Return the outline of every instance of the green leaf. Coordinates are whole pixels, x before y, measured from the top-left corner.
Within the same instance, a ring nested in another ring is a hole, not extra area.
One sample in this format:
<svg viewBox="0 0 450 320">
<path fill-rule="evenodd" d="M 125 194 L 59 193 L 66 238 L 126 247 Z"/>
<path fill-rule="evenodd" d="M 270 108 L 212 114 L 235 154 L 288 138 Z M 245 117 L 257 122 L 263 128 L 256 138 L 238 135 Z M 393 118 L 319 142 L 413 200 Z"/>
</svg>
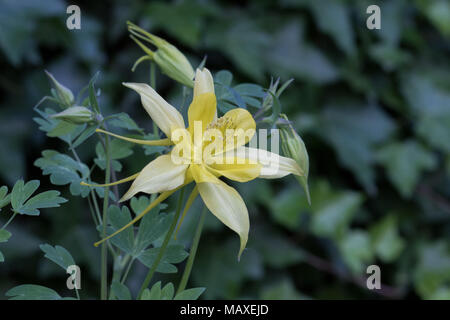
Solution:
<svg viewBox="0 0 450 320">
<path fill-rule="evenodd" d="M 74 149 L 81 145 L 84 142 L 94 134 L 96 129 L 98 128 L 98 125 L 97 124 L 93 124 L 95 125 L 88 126 L 75 140 L 71 146 L 72 149 Z"/>
<path fill-rule="evenodd" d="M 19 180 L 14 186 L 11 195 L 11 203 L 14 211 L 21 214 L 32 215 L 39 215 L 39 209 L 44 208 L 59 207 L 59 204 L 62 203 L 67 202 L 67 200 L 59 196 L 59 191 L 47 191 L 39 194 L 29 199 L 28 198 L 36 191 L 40 184 L 39 180 L 33 180 L 25 184 L 24 184 L 23 180 Z"/>
<path fill-rule="evenodd" d="M 386 167 L 388 176 L 391 181 L 403 197 L 407 198 L 411 197 L 423 171 L 434 169 L 437 163 L 435 157 L 426 149 L 415 141 L 411 140 L 403 142 L 395 142 L 385 146 L 379 150 L 377 157 L 380 163 L 381 163 Z"/>
<path fill-rule="evenodd" d="M 113 126 L 129 130 L 139 131 L 137 132 L 143 133 L 143 129 L 139 127 L 131 117 L 126 113 L 121 113 L 111 116 L 114 117 L 107 122 Z"/>
<path fill-rule="evenodd" d="M 349 55 L 354 54 L 356 49 L 355 42 L 355 36 L 351 22 L 350 11 L 346 4 L 340 1 L 328 0 L 317 0 L 308 2 L 308 4 L 312 10 L 315 19 L 314 20 L 322 31 L 330 35 L 341 49 Z"/>
<path fill-rule="evenodd" d="M 122 206 L 122 209 L 112 204 L 108 209 L 108 217 L 110 225 L 107 229 L 109 234 L 111 234 L 119 229 L 131 221 L 131 215 L 129 210 L 127 206 Z M 127 253 L 131 254 L 133 252 L 134 244 L 134 236 L 133 227 L 129 227 L 124 230 L 115 236 L 110 240 L 113 244 L 123 250 Z"/>
<path fill-rule="evenodd" d="M 61 203 L 67 202 L 66 198 L 59 197 L 60 193 L 59 191 L 45 191 L 33 197 L 26 202 L 21 208 L 17 210 L 20 214 L 35 215 L 39 215 L 39 209 L 48 208 L 59 207 Z"/>
<path fill-rule="evenodd" d="M 6 292 L 6 296 L 11 297 L 10 300 L 61 300 L 62 298 L 57 292 L 52 289 L 43 286 L 37 285 L 25 284 L 27 285 L 20 285 L 13 288 Z"/>
<path fill-rule="evenodd" d="M 311 229 L 316 235 L 337 238 L 342 235 L 348 230 L 348 226 L 353 217 L 363 203 L 364 197 L 359 193 L 351 191 L 333 191 L 326 182 L 321 181 L 313 186 L 312 197 L 312 214 Z"/>
<path fill-rule="evenodd" d="M 370 230 L 370 234 L 374 249 L 376 254 L 385 262 L 393 262 L 401 253 L 405 247 L 405 241 L 399 236 L 398 231 L 398 223 L 396 217 L 393 215 L 388 215 L 377 223 L 371 226 Z"/>
<path fill-rule="evenodd" d="M 116 160 L 125 158 L 133 154 L 132 144 L 122 140 L 114 139 L 109 143 L 110 149 L 110 154 L 112 165 L 115 171 L 121 171 L 122 165 Z M 106 167 L 106 155 L 102 144 L 99 142 L 96 147 L 96 151 L 97 157 L 94 161 L 103 171 Z"/>
<path fill-rule="evenodd" d="M 81 186 L 79 182 L 88 180 L 89 174 L 89 169 L 85 164 L 81 163 L 66 155 L 53 150 L 44 150 L 42 153 L 42 157 L 38 159 L 33 164 L 41 169 L 43 175 L 50 175 L 50 180 L 52 184 L 59 185 L 63 185 L 70 184 L 70 191 L 72 195 L 80 195 L 83 197 L 88 197 L 91 188 L 85 186 Z"/>
<path fill-rule="evenodd" d="M 3 253 L 0 251 L 0 262 L 4 262 L 5 261 Z"/>
<path fill-rule="evenodd" d="M 0 243 L 5 242 L 7 242 L 9 238 L 10 238 L 12 234 L 8 231 L 5 229 L 0 229 Z"/>
<path fill-rule="evenodd" d="M 377 191 L 375 183 L 375 171 L 373 167 L 375 163 L 375 146 L 387 140 L 394 131 L 395 125 L 393 121 L 380 107 L 374 106 L 358 106 L 351 102 L 344 103 L 338 102 L 339 103 L 327 106 L 321 115 L 320 125 L 317 128 L 317 134 L 321 136 L 332 145 L 338 156 L 339 162 L 346 168 L 352 171 L 360 184 L 362 184 L 369 194 L 375 194 Z"/>
<path fill-rule="evenodd" d="M 67 271 L 68 266 L 75 265 L 75 261 L 71 255 L 66 249 L 61 246 L 57 245 L 54 247 L 48 244 L 42 244 L 44 245 L 40 245 L 40 249 L 46 254 L 43 256 L 52 261 L 58 265 L 66 271 Z"/>
<path fill-rule="evenodd" d="M 111 289 L 115 297 L 119 300 L 132 300 L 131 294 L 127 286 L 117 281 L 113 281 L 111 284 Z"/>
<path fill-rule="evenodd" d="M 174 285 L 171 283 L 166 284 L 161 290 L 161 281 L 157 281 L 152 287 L 151 290 L 147 289 L 143 293 L 141 300 L 172 300 L 174 295 Z"/>
<path fill-rule="evenodd" d="M 373 257 L 373 251 L 371 245 L 370 238 L 367 232 L 363 230 L 352 230 L 343 235 L 343 239 L 340 239 L 338 244 L 341 251 L 344 259 L 352 271 L 360 274 L 364 269 L 364 265 L 372 261 Z"/>
<path fill-rule="evenodd" d="M 207 288 L 200 287 L 198 288 L 193 288 L 185 290 L 177 294 L 174 298 L 174 300 L 197 300 L 200 296 L 205 290 Z"/>
<path fill-rule="evenodd" d="M 292 280 L 284 278 L 283 280 L 275 282 L 276 283 L 263 287 L 260 298 L 263 300 L 296 300 L 305 299 L 305 297 L 297 291 L 292 281 Z"/>
<path fill-rule="evenodd" d="M 160 213 L 161 206 L 158 205 L 145 215 L 140 222 L 133 254 L 136 257 L 140 255 L 147 247 L 165 234 L 169 228 L 173 218 L 173 214 Z M 142 212 L 150 203 L 148 197 L 142 196 L 138 198 L 132 198 L 131 203 L 131 207 L 136 215 Z"/>
<path fill-rule="evenodd" d="M 7 194 L 8 190 L 8 188 L 7 186 L 4 186 L 0 187 L 0 212 L 2 208 L 10 203 L 11 194 Z"/>
<path fill-rule="evenodd" d="M 156 271 L 162 273 L 177 273 L 177 268 L 173 264 L 179 263 L 183 261 L 189 254 L 185 251 L 183 245 L 167 245 L 166 251 L 157 268 Z M 150 268 L 156 259 L 159 252 L 160 248 L 152 248 L 144 251 L 137 257 L 143 264 Z"/>
<path fill-rule="evenodd" d="M 23 205 L 26 200 L 37 190 L 40 184 L 40 180 L 34 180 L 30 181 L 25 184 L 23 180 L 18 180 L 15 184 L 11 193 L 11 204 L 14 211 L 18 211 Z"/>
<path fill-rule="evenodd" d="M 422 243 L 419 248 L 418 253 L 418 262 L 414 272 L 414 282 L 416 289 L 421 297 L 425 299 L 430 299 L 440 288 L 443 285 L 450 281 L 450 246 L 444 241 L 439 241 L 432 243 Z"/>
</svg>

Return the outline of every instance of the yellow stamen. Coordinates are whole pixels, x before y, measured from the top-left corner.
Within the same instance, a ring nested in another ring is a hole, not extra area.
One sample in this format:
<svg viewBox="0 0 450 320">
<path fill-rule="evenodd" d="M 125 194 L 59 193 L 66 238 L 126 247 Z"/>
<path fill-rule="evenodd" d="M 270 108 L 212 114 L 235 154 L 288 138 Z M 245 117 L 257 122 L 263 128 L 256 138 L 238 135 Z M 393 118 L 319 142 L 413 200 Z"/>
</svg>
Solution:
<svg viewBox="0 0 450 320">
<path fill-rule="evenodd" d="M 163 201 L 180 188 L 181 188 L 181 186 L 177 188 L 172 190 L 161 193 L 148 207 L 131 221 L 127 224 L 121 228 L 110 235 L 95 243 L 94 244 L 95 247 L 98 247 L 100 244 L 116 235 L 132 225 L 138 221 L 146 214 L 157 205 L 161 202 Z"/>
<path fill-rule="evenodd" d="M 80 185 L 92 187 L 107 187 L 120 184 L 123 183 L 133 180 L 140 174 L 138 173 L 128 177 L 111 183 L 105 184 L 91 184 L 85 183 L 83 180 L 80 184 Z"/>
<path fill-rule="evenodd" d="M 183 212 L 179 222 L 177 228 L 175 232 L 174 239 L 176 239 L 176 237 L 183 221 L 186 214 L 189 209 L 199 193 L 198 190 L 197 186 L 195 186 L 188 198 Z"/>
<path fill-rule="evenodd" d="M 112 133 L 101 129 L 96 129 L 96 132 L 104 133 L 105 134 L 127 141 L 138 144 L 156 146 L 166 146 L 173 145 L 173 142 L 169 139 L 168 138 L 156 140 L 146 140 L 129 138 Z"/>
</svg>

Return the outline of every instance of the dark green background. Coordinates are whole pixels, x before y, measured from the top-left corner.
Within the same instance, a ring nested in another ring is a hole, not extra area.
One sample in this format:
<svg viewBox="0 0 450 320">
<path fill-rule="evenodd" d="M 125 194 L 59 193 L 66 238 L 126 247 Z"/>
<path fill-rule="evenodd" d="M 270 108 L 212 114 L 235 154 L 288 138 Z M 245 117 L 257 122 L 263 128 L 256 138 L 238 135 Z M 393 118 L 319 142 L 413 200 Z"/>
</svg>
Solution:
<svg viewBox="0 0 450 320">
<path fill-rule="evenodd" d="M 12 186 L 19 178 L 41 180 L 43 190 L 58 189 L 71 201 L 60 208 L 44 210 L 40 217 L 18 216 L 11 226 L 12 239 L 1 247 L 7 261 L 0 265 L 0 297 L 12 286 L 24 283 L 43 284 L 63 293 L 66 278 L 57 267 L 43 259 L 39 244 L 46 243 L 64 245 L 82 267 L 82 296 L 88 298 L 98 295 L 99 251 L 91 245 L 97 239 L 85 201 L 71 196 L 66 187 L 53 186 L 33 163 L 43 149 L 55 148 L 65 152 L 66 145 L 45 136 L 33 121 L 33 106 L 49 91 L 50 85 L 44 73 L 45 69 L 73 91 L 78 92 L 97 70 L 101 72 L 97 86 L 103 91 L 99 102 L 105 112 L 127 112 L 150 133 L 152 125 L 134 93 L 120 86 L 122 81 L 149 82 L 148 64 L 142 64 L 134 74 L 130 71 L 132 64 L 142 53 L 128 36 L 125 21 L 130 20 L 175 44 L 195 66 L 207 55 L 207 67 L 214 72 L 228 68 L 234 75 L 234 83 L 253 82 L 268 88 L 270 76 L 296 80 L 281 97 L 283 109 L 305 142 L 309 152 L 312 205 L 308 207 L 302 189 L 292 177 L 274 181 L 259 180 L 236 186 L 248 205 L 251 224 L 249 243 L 239 264 L 236 260 L 239 238 L 209 215 L 189 286 L 206 286 L 203 298 L 258 298 L 285 299 L 308 298 L 443 298 L 450 299 L 450 68 L 450 3 L 444 0 L 384 1 L 281 0 L 277 1 L 97 1 L 76 2 L 81 8 L 81 30 L 69 31 L 65 26 L 67 2 L 54 0 L 0 1 L 0 185 Z M 176 105 L 182 86 L 158 74 L 157 90 Z M 382 289 L 376 292 L 365 289 L 366 267 L 372 264 L 381 266 Z M 200 210 L 198 200 L 182 228 L 181 239 L 188 247 Z M 123 176 L 133 173 L 150 160 L 136 148 L 135 154 L 124 162 Z M 368 30 L 366 9 L 371 3 L 381 6 L 381 30 Z M 127 284 L 135 292 L 147 270 L 137 263 Z M 82 158 L 87 162 L 94 153 L 94 145 L 88 143 L 82 151 Z M 3 209 L 0 219 L 3 224 L 10 213 Z M 162 278 L 175 280 L 177 275 Z"/>
</svg>

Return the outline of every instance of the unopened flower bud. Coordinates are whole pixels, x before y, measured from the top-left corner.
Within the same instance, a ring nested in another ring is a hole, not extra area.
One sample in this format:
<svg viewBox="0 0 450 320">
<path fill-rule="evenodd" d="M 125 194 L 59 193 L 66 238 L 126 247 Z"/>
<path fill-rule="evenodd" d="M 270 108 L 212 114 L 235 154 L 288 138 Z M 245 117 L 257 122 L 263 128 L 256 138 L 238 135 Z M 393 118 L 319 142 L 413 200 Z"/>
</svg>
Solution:
<svg viewBox="0 0 450 320">
<path fill-rule="evenodd" d="M 277 125 L 280 129 L 281 141 L 281 147 L 284 154 L 287 157 L 294 159 L 305 174 L 302 176 L 295 176 L 304 189 L 307 197 L 308 203 L 311 203 L 309 189 L 307 180 L 309 171 L 309 160 L 308 155 L 305 144 L 301 138 L 294 129 L 288 119 L 286 115 L 282 114 L 281 116 L 285 121 L 284 123 Z"/>
<path fill-rule="evenodd" d="M 47 75 L 53 84 L 56 95 L 56 97 L 64 106 L 69 107 L 74 104 L 74 96 L 70 89 L 69 89 L 56 80 L 52 74 L 47 71 L 45 71 Z"/>
<path fill-rule="evenodd" d="M 73 106 L 75 107 L 70 107 L 63 111 L 59 113 L 55 114 L 52 115 L 51 118 L 63 120 L 67 122 L 77 124 L 81 124 L 93 121 L 94 119 L 94 115 L 88 108 L 81 106 Z"/>
<path fill-rule="evenodd" d="M 147 32 L 141 28 L 129 22 L 129 30 L 132 35 L 132 39 L 141 47 L 151 60 L 153 60 L 159 67 L 163 73 L 174 80 L 192 88 L 194 83 L 193 80 L 195 73 L 191 65 L 185 56 L 174 46 L 165 40 L 152 34 Z M 143 44 L 138 38 L 142 39 L 150 43 L 156 47 L 156 51 L 153 51 Z M 137 64 L 143 60 L 139 59 L 137 63 Z"/>
</svg>

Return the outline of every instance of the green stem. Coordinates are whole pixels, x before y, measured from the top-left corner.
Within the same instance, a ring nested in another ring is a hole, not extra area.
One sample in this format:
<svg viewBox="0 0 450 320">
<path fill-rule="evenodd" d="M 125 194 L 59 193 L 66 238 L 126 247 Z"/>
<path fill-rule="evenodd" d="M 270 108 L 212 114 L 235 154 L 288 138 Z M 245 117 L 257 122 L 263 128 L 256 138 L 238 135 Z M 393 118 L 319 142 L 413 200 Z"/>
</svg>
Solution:
<svg viewBox="0 0 450 320">
<path fill-rule="evenodd" d="M 102 244 L 101 251 L 101 300 L 107 300 L 107 253 L 108 245 L 106 241 Z M 109 187 L 105 187 L 104 199 L 103 206 L 102 229 L 102 237 L 105 238 L 106 236 L 107 216 L 109 197 Z M 110 161 L 109 138 L 107 135 L 105 138 L 106 170 L 105 175 L 105 184 L 108 184 L 110 181 Z"/>
<path fill-rule="evenodd" d="M 125 271 L 121 281 L 120 281 L 122 284 L 125 283 L 126 280 L 133 264 L 135 259 L 133 258 L 131 258 L 130 262 L 129 262 L 127 267 Z"/>
<path fill-rule="evenodd" d="M 180 215 L 184 192 L 184 188 L 180 189 L 180 193 L 174 218 L 165 237 L 162 245 L 155 260 L 150 269 L 144 281 L 141 286 L 140 290 L 137 297 L 140 298 L 143 292 L 148 286 L 160 262 L 163 257 L 169 242 L 171 238 L 178 221 Z"/>
<path fill-rule="evenodd" d="M 207 209 L 205 205 L 204 207 L 201 214 L 201 215 L 196 231 L 191 248 L 189 255 L 189 257 L 184 270 L 179 286 L 176 293 L 177 294 L 183 291 L 185 288 L 189 279 L 195 258 L 204 223 L 204 220 L 206 215 Z"/>
<path fill-rule="evenodd" d="M 5 223 L 1 229 L 4 229 L 10 224 L 17 214 L 17 212 L 14 212 L 7 222 Z"/>
</svg>

